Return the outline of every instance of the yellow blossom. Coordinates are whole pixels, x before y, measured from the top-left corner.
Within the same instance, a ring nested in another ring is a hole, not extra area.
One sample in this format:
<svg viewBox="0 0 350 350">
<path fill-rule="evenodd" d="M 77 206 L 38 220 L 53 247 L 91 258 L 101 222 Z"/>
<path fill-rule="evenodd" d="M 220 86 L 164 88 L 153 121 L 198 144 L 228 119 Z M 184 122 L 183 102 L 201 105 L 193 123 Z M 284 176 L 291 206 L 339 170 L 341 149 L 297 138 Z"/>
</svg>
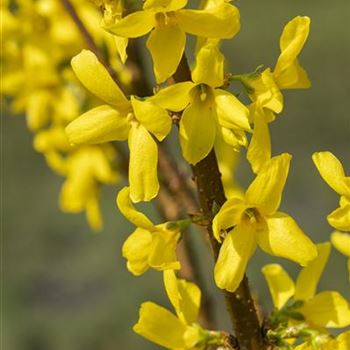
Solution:
<svg viewBox="0 0 350 350">
<path fill-rule="evenodd" d="M 151 99 L 154 103 L 169 110 L 177 112 L 184 110 L 179 124 L 180 128 L 180 142 L 184 158 L 191 164 L 196 164 L 206 156 L 213 147 L 215 142 L 220 138 L 235 148 L 246 144 L 246 139 L 244 131 L 249 131 L 250 127 L 248 119 L 248 110 L 235 96 L 219 87 L 223 85 L 223 68 L 219 52 L 214 44 L 210 41 L 201 47 L 197 55 L 196 65 L 192 72 L 192 81 L 184 82 L 172 85 L 161 90 Z"/>
<path fill-rule="evenodd" d="M 333 232 L 331 236 L 331 241 L 334 247 L 340 252 L 345 255 L 348 259 L 347 265 L 349 273 L 349 281 L 350 279 L 350 233 L 334 232 Z"/>
<path fill-rule="evenodd" d="M 337 230 L 346 231 L 350 231 L 350 177 L 345 175 L 343 167 L 340 161 L 330 152 L 317 152 L 313 154 L 312 158 L 317 168 L 325 182 L 336 192 L 340 195 L 340 207 L 327 216 L 328 223 Z"/>
<path fill-rule="evenodd" d="M 222 338 L 220 332 L 210 331 L 204 330 L 196 323 L 199 311 L 201 298 L 201 293 L 198 287 L 193 283 L 177 278 L 173 270 L 168 270 L 163 273 L 166 292 L 171 303 L 175 310 L 175 315 L 163 307 L 151 302 L 146 302 L 141 305 L 139 319 L 133 330 L 140 335 L 157 344 L 168 349 L 191 350 L 206 348 L 207 344 L 220 345 Z"/>
<path fill-rule="evenodd" d="M 119 193 L 117 197 L 117 206 L 124 216 L 138 228 L 128 237 L 123 246 L 122 252 L 127 261 L 127 269 L 135 275 L 140 275 L 150 268 L 158 270 L 175 269 L 180 269 L 180 263 L 177 259 L 176 254 L 176 249 L 177 243 L 180 238 L 180 232 L 178 228 L 173 228 L 169 229 L 167 223 L 158 225 L 154 225 L 144 214 L 136 210 L 130 200 L 130 191 L 128 187 L 124 187 Z"/>
<path fill-rule="evenodd" d="M 293 310 L 302 314 L 309 325 L 316 327 L 336 328 L 350 326 L 350 303 L 345 299 L 336 291 L 324 291 L 316 294 L 317 285 L 328 260 L 331 247 L 328 242 L 317 245 L 318 255 L 316 259 L 303 268 L 299 274 L 295 284 L 284 269 L 278 264 L 271 264 L 264 266 L 262 270 L 269 287 L 275 307 L 280 309 L 285 306 L 288 300 L 293 297 L 294 301 L 303 301 L 302 304 Z M 293 322 L 298 322 L 294 319 Z"/>
<path fill-rule="evenodd" d="M 183 9 L 187 4 L 187 0 L 146 0 L 143 6 L 143 10 L 135 12 L 125 17 L 113 25 L 107 26 L 107 30 L 119 36 L 130 38 L 139 37 L 151 32 L 147 41 L 147 46 L 151 53 L 153 59 L 155 76 L 158 83 L 162 82 L 175 73 L 184 51 L 186 40 L 186 33 L 202 37 L 226 39 L 233 37 L 239 30 L 240 26 L 238 9 L 227 2 L 220 2 L 216 6 L 212 6 L 208 9 L 201 10 Z"/>
<path fill-rule="evenodd" d="M 252 166 L 253 170 L 256 174 L 271 156 L 271 144 L 269 132 L 267 124 L 275 119 L 274 113 L 281 113 L 283 108 L 283 97 L 280 90 L 285 89 L 307 88 L 310 87 L 310 82 L 305 71 L 300 65 L 297 58 L 301 51 L 305 43 L 309 33 L 310 21 L 308 17 L 297 16 L 286 25 L 280 38 L 280 46 L 281 52 L 273 72 L 268 68 L 260 74 L 255 74 L 244 76 L 240 78 L 249 89 L 249 96 L 253 102 L 250 107 L 251 113 L 251 121 L 254 122 L 254 129 L 251 141 L 248 148 L 247 157 Z"/>
<path fill-rule="evenodd" d="M 214 236 L 219 242 L 223 241 L 214 271 L 216 284 L 221 288 L 232 292 L 236 290 L 243 278 L 248 261 L 258 245 L 270 255 L 284 257 L 305 266 L 317 256 L 317 251 L 315 246 L 299 227 L 292 217 L 282 212 L 277 211 L 281 201 L 282 192 L 287 178 L 291 156 L 287 153 L 272 158 L 258 174 L 247 190 L 242 198 L 231 198 L 225 202 L 213 220 L 213 228 Z"/>
<path fill-rule="evenodd" d="M 147 100 L 142 101 L 132 96 L 129 101 L 93 53 L 84 49 L 80 54 L 72 58 L 72 67 L 77 76 L 84 86 L 107 104 L 91 109 L 70 123 L 66 129 L 69 140 L 72 144 L 94 144 L 117 140 L 128 140 L 130 153 L 129 170 L 130 196 L 133 202 L 148 201 L 157 195 L 159 188 L 157 176 L 157 169 L 158 151 L 156 142 L 153 137 L 154 136 L 161 142 L 171 130 L 171 120 L 167 112 L 160 107 Z"/>
<path fill-rule="evenodd" d="M 78 213 L 76 212 L 86 211 L 87 219 L 91 227 L 95 230 L 100 230 L 102 227 L 102 220 L 99 207 L 99 191 L 100 183 L 108 184 L 115 183 L 117 179 L 117 174 L 111 168 L 110 162 L 107 157 L 105 149 L 95 146 L 89 146 L 78 149 L 68 156 L 66 160 L 61 163 L 61 171 L 67 178 L 62 187 L 60 198 L 60 207 L 65 212 Z"/>
</svg>

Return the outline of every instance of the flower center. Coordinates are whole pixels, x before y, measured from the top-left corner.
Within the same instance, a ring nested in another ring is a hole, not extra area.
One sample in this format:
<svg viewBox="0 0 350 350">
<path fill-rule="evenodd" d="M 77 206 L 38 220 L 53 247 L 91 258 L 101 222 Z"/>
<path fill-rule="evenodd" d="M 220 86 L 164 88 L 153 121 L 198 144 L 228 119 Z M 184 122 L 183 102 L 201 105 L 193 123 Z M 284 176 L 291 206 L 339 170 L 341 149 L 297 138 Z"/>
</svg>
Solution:
<svg viewBox="0 0 350 350">
<path fill-rule="evenodd" d="M 162 27 L 168 26 L 171 25 L 176 25 L 177 23 L 175 13 L 172 11 L 168 12 L 158 12 L 155 17 L 156 19 L 156 26 L 161 28 Z"/>
</svg>

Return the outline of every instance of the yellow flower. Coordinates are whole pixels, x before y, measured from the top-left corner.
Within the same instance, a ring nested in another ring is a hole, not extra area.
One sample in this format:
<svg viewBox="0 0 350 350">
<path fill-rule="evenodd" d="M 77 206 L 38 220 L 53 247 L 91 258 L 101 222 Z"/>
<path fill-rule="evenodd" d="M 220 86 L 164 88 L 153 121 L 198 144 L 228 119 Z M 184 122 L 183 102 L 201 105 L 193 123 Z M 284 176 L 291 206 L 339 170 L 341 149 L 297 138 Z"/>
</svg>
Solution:
<svg viewBox="0 0 350 350">
<path fill-rule="evenodd" d="M 194 284 L 181 279 L 177 279 L 173 270 L 164 271 L 164 283 L 167 294 L 170 301 L 175 310 L 175 315 L 166 309 L 152 302 L 146 302 L 141 305 L 139 319 L 133 330 L 138 334 L 159 345 L 168 349 L 187 350 L 194 350 L 207 348 L 208 344 L 214 345 L 218 345 L 222 344 L 222 337 L 220 332 L 204 330 L 196 323 L 199 311 L 201 298 L 201 293 L 198 287 Z"/>
<path fill-rule="evenodd" d="M 346 231 L 350 231 L 350 177 L 345 176 L 343 167 L 339 160 L 330 152 L 317 152 L 313 154 L 312 158 L 317 168 L 325 182 L 336 192 L 340 195 L 340 207 L 327 216 L 328 223 L 337 230 Z"/>
<path fill-rule="evenodd" d="M 204 37 L 226 39 L 233 37 L 240 30 L 239 13 L 237 8 L 225 2 L 221 2 L 216 6 L 203 10 L 182 9 L 187 5 L 187 0 L 146 0 L 142 11 L 135 12 L 125 17 L 113 25 L 107 26 L 107 30 L 119 36 L 130 38 L 139 37 L 151 32 L 147 41 L 147 46 L 151 53 L 153 59 L 155 76 L 158 83 L 162 82 L 175 73 L 184 51 L 186 39 L 186 33 Z"/>
<path fill-rule="evenodd" d="M 103 15 L 102 27 L 107 28 L 117 23 L 122 19 L 122 15 L 124 10 L 124 5 L 122 0 L 112 1 L 114 0 L 105 0 L 100 2 L 101 3 L 97 5 L 100 7 L 103 5 L 104 10 Z M 126 50 L 128 45 L 128 38 L 113 36 L 118 53 L 122 63 L 125 63 L 127 58 L 127 54 Z"/>
<path fill-rule="evenodd" d="M 262 271 L 267 281 L 274 304 L 277 309 L 284 307 L 289 299 L 293 297 L 295 301 L 303 301 L 303 304 L 292 310 L 299 312 L 305 317 L 305 321 L 312 326 L 318 327 L 335 328 L 350 326 L 350 304 L 337 291 L 326 291 L 316 294 L 317 284 L 328 260 L 331 247 L 328 242 L 317 245 L 318 255 L 308 266 L 302 269 L 295 284 L 285 270 L 278 264 L 270 264 L 263 267 Z M 293 322 L 298 322 L 294 319 Z"/>
<path fill-rule="evenodd" d="M 317 256 L 317 251 L 315 246 L 299 227 L 292 217 L 282 212 L 277 211 L 280 204 L 282 193 L 288 173 L 291 156 L 287 153 L 272 158 L 258 174 L 245 193 L 243 198 L 232 198 L 226 201 L 215 217 L 213 223 L 213 230 L 215 238 L 220 242 L 224 239 L 215 268 L 215 280 L 218 287 L 232 292 L 236 290 L 243 278 L 248 261 L 253 254 L 258 244 L 269 255 L 284 257 L 305 266 Z"/>
<path fill-rule="evenodd" d="M 157 168 L 158 152 L 157 145 L 151 134 L 152 134 L 161 142 L 171 130 L 171 119 L 166 111 L 147 100 L 142 101 L 132 96 L 130 102 L 125 96 L 93 53 L 84 49 L 80 54 L 72 58 L 72 67 L 77 76 L 84 86 L 107 104 L 92 109 L 82 115 L 69 124 L 66 130 L 69 140 L 73 144 L 91 144 L 102 143 L 115 140 L 128 140 L 130 153 L 129 172 L 130 193 L 131 199 L 135 202 L 150 200 L 157 195 L 159 188 L 157 176 Z"/>
<path fill-rule="evenodd" d="M 195 164 L 208 155 L 218 138 L 223 139 L 229 144 L 234 147 L 245 145 L 246 140 L 244 131 L 249 131 L 250 127 L 248 119 L 248 109 L 232 94 L 224 90 L 219 88 L 223 83 L 223 72 L 220 53 L 217 49 L 217 42 L 215 45 L 210 40 L 206 44 L 201 47 L 197 55 L 196 65 L 192 73 L 192 81 L 184 82 L 172 85 L 161 90 L 151 99 L 155 104 L 172 111 L 178 112 L 184 110 L 179 124 L 180 128 L 180 142 L 184 158 L 191 164 Z"/>
<path fill-rule="evenodd" d="M 117 197 L 117 206 L 124 216 L 138 228 L 128 237 L 123 246 L 122 251 L 123 255 L 127 260 L 127 269 L 135 275 L 140 275 L 150 268 L 158 270 L 175 269 L 180 269 L 180 264 L 176 256 L 176 247 L 181 234 L 178 228 L 169 229 L 167 223 L 158 225 L 154 225 L 144 214 L 136 210 L 130 200 L 130 191 L 128 187 L 124 187 L 119 193 Z"/>
<path fill-rule="evenodd" d="M 350 279 L 350 233 L 333 232 L 331 236 L 331 241 L 334 247 L 340 252 L 345 255 L 348 259 L 347 265 L 349 273 L 349 281 Z"/>
<path fill-rule="evenodd" d="M 310 21 L 309 17 L 304 17 L 298 16 L 289 22 L 285 27 L 280 38 L 280 46 L 281 52 L 273 72 L 269 68 L 260 74 L 255 74 L 241 77 L 241 79 L 250 91 L 249 95 L 254 104 L 250 105 L 252 122 L 254 122 L 254 128 L 253 135 L 248 150 L 247 157 L 252 166 L 253 170 L 256 174 L 271 156 L 271 144 L 269 132 L 267 124 L 275 119 L 274 113 L 281 113 L 283 108 L 283 97 L 280 91 L 282 89 L 287 89 L 306 88 L 310 87 L 310 82 L 305 71 L 300 65 L 297 58 L 301 51 L 305 43 L 309 33 Z"/>
<path fill-rule="evenodd" d="M 117 179 L 117 174 L 111 168 L 110 162 L 107 156 L 105 148 L 94 146 L 83 147 L 78 149 L 68 156 L 66 160 L 62 162 L 60 167 L 61 173 L 68 178 L 63 185 L 60 196 L 60 207 L 65 212 L 77 213 L 85 210 L 88 222 L 94 230 L 100 230 L 102 227 L 102 220 L 99 207 L 99 191 L 100 183 L 110 184 L 115 183 Z"/>
</svg>

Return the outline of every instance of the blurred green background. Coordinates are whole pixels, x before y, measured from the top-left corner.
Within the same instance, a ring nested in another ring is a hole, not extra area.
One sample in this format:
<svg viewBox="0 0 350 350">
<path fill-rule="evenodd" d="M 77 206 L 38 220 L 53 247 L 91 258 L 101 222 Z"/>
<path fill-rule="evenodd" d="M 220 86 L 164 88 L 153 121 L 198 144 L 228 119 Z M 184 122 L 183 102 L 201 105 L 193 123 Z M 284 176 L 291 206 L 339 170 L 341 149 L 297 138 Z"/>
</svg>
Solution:
<svg viewBox="0 0 350 350">
<path fill-rule="evenodd" d="M 91 234 L 83 215 L 70 215 L 61 213 L 58 208 L 57 199 L 62 180 L 50 171 L 43 158 L 32 149 L 32 137 L 26 129 L 24 118 L 20 116 L 5 116 L 3 120 L 2 142 L 3 178 L 3 313 L 3 350 L 72 350 L 157 349 L 157 347 L 132 332 L 131 327 L 137 321 L 139 304 L 148 299 L 169 307 L 161 282 L 161 274 L 152 271 L 137 279 L 127 272 L 121 254 L 122 243 L 133 228 L 115 209 L 116 187 L 103 188 L 102 205 L 106 229 L 100 234 Z M 317 242 L 327 240 L 332 229 L 326 222 L 326 215 L 337 207 L 338 197 L 320 178 L 311 160 L 312 152 L 330 149 L 342 160 L 348 174 L 350 173 L 350 64 L 350 0 L 327 1 L 285 0 L 238 0 L 234 3 L 241 11 L 242 30 L 235 39 L 224 44 L 223 49 L 229 63 L 230 72 L 238 73 L 252 71 L 261 63 L 273 67 L 279 52 L 278 42 L 283 26 L 296 15 L 309 15 L 312 21 L 311 33 L 300 60 L 308 72 L 313 85 L 310 90 L 285 92 L 285 110 L 271 126 L 274 154 L 288 152 L 293 155 L 292 165 L 281 209 L 295 217 L 303 229 Z M 318 289 L 339 289 L 348 297 L 350 288 L 347 279 L 345 258 L 333 250 L 329 264 Z M 216 316 L 218 327 L 230 330 L 220 293 L 213 285 L 211 256 L 203 246 L 199 245 L 203 269 L 208 287 L 217 305 Z M 270 257 L 258 251 L 249 267 L 248 274 L 254 291 L 259 291 L 259 299 L 263 305 L 270 307 L 270 298 L 260 271 L 262 265 L 272 261 Z M 242 164 L 238 174 L 241 185 L 246 186 L 252 177 L 246 164 Z M 299 267 L 280 259 L 273 259 L 285 265 L 294 277 Z"/>
</svg>

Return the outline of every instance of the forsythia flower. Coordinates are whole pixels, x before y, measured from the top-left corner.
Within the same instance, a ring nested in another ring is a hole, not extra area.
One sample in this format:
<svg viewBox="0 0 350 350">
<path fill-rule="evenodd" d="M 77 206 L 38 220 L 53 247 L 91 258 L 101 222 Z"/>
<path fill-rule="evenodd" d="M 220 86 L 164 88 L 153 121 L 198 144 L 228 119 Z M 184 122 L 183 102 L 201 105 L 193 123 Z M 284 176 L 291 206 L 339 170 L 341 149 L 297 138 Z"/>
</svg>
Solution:
<svg viewBox="0 0 350 350">
<path fill-rule="evenodd" d="M 69 124 L 66 130 L 69 140 L 73 144 L 91 144 L 102 143 L 115 140 L 128 140 L 130 152 L 129 171 L 130 195 L 133 202 L 148 201 L 157 195 L 159 188 L 157 173 L 158 150 L 157 145 L 151 134 L 159 140 L 163 140 L 170 131 L 171 127 L 171 119 L 166 111 L 147 100 L 142 101 L 132 96 L 130 102 L 110 76 L 107 71 L 92 52 L 84 50 L 72 59 L 72 67 L 77 76 L 85 87 L 102 100 L 109 103 L 92 109 L 82 115 Z"/>
<path fill-rule="evenodd" d="M 60 206 L 63 211 L 75 213 L 85 210 L 88 222 L 93 229 L 98 230 L 102 229 L 102 220 L 99 207 L 99 189 L 100 183 L 108 184 L 115 183 L 117 179 L 117 174 L 111 168 L 110 162 L 106 154 L 107 150 L 103 148 L 95 146 L 86 146 L 78 149 L 72 152 L 62 164 L 62 175 L 66 175 L 67 179 L 63 185 L 60 196 Z"/>
<path fill-rule="evenodd" d="M 95 0 L 96 5 L 103 7 L 103 16 L 102 27 L 108 27 L 117 23 L 122 19 L 122 15 L 124 10 L 123 1 L 121 0 L 102 0 L 104 1 Z M 123 64 L 125 63 L 127 58 L 127 54 L 126 50 L 128 45 L 128 38 L 119 37 L 114 35 L 114 39 L 118 52 L 120 58 Z"/>
<path fill-rule="evenodd" d="M 151 53 L 153 59 L 155 76 L 158 83 L 162 82 L 175 73 L 184 51 L 186 40 L 186 33 L 211 38 L 227 39 L 232 37 L 240 30 L 239 13 L 237 8 L 225 2 L 223 2 L 206 10 L 202 10 L 182 9 L 187 5 L 187 0 L 146 0 L 143 6 L 143 10 L 135 12 L 123 18 L 115 24 L 106 27 L 107 30 L 119 36 L 130 38 L 140 37 L 151 32 L 147 41 L 147 46 Z"/>
<path fill-rule="evenodd" d="M 234 147 L 241 145 L 245 145 L 246 141 L 244 131 L 249 131 L 250 127 L 248 117 L 249 111 L 235 96 L 219 87 L 223 85 L 223 67 L 220 57 L 220 53 L 212 42 L 208 42 L 206 45 L 202 46 L 197 55 L 196 65 L 192 73 L 192 78 L 193 82 L 184 82 L 172 85 L 161 90 L 151 99 L 155 104 L 172 111 L 178 112 L 184 110 L 179 124 L 180 128 L 180 143 L 184 157 L 190 164 L 195 164 L 207 156 L 213 147 L 218 138 L 223 139 L 228 143 Z"/>
<path fill-rule="evenodd" d="M 274 113 L 280 113 L 283 108 L 283 97 L 280 90 L 285 89 L 307 88 L 310 87 L 310 82 L 305 71 L 300 65 L 297 58 L 303 47 L 309 34 L 310 20 L 308 17 L 297 16 L 285 26 L 280 39 L 280 46 L 281 52 L 273 72 L 268 68 L 260 74 L 255 74 L 241 77 L 241 79 L 250 91 L 249 96 L 253 102 L 250 108 L 252 121 L 254 121 L 254 128 L 253 135 L 248 150 L 247 157 L 252 166 L 254 172 L 257 172 L 271 156 L 271 144 L 269 132 L 267 124 L 275 119 Z"/>
<path fill-rule="evenodd" d="M 215 280 L 218 287 L 232 292 L 236 290 L 243 278 L 248 261 L 258 245 L 270 255 L 284 257 L 305 266 L 317 256 L 317 251 L 314 245 L 299 227 L 292 217 L 282 212 L 277 211 L 280 204 L 282 192 L 287 178 L 291 156 L 286 153 L 271 159 L 258 174 L 245 193 L 243 198 L 232 198 L 226 201 L 213 220 L 213 230 L 215 238 L 220 242 L 224 239 L 215 268 Z"/>
<path fill-rule="evenodd" d="M 117 203 L 118 207 L 124 216 L 138 228 L 128 237 L 123 246 L 122 252 L 127 261 L 127 269 L 135 275 L 141 275 L 151 267 L 157 270 L 176 269 L 180 269 L 180 263 L 177 259 L 176 254 L 176 247 L 181 234 L 178 228 L 169 229 L 167 223 L 158 225 L 154 225 L 144 214 L 136 210 L 130 200 L 130 191 L 128 187 L 124 187 L 119 193 L 117 197 Z"/>
<path fill-rule="evenodd" d="M 174 271 L 168 270 L 164 272 L 164 284 L 169 299 L 175 310 L 176 316 L 166 309 L 152 302 L 146 302 L 141 305 L 139 319 L 133 330 L 140 335 L 159 345 L 169 349 L 184 350 L 194 350 L 207 349 L 208 344 L 217 345 L 221 344 L 221 336 L 219 332 L 204 330 L 196 323 L 199 311 L 201 298 L 201 293 L 198 287 L 194 284 L 181 279 L 176 278 Z"/>
<path fill-rule="evenodd" d="M 293 297 L 295 301 L 303 301 L 302 305 L 292 310 L 302 314 L 305 318 L 305 321 L 311 326 L 317 327 L 336 328 L 350 326 L 350 304 L 337 291 L 326 291 L 316 294 L 317 285 L 328 259 L 331 247 L 329 242 L 317 245 L 318 253 L 318 257 L 314 260 L 306 267 L 302 269 L 295 284 L 285 270 L 278 264 L 271 264 L 264 266 L 262 270 L 268 284 L 274 305 L 278 310 L 284 307 L 289 300 Z M 293 320 L 294 323 L 299 321 Z"/>
<path fill-rule="evenodd" d="M 343 167 L 339 160 L 330 152 L 319 152 L 313 154 L 312 158 L 316 166 L 322 177 L 332 189 L 340 195 L 340 207 L 327 216 L 328 223 L 337 230 L 346 231 L 350 231 L 350 177 L 345 176 Z"/>
<path fill-rule="evenodd" d="M 350 233 L 333 232 L 331 236 L 331 241 L 334 247 L 340 252 L 345 255 L 348 259 L 347 265 L 349 273 L 349 280 L 350 278 Z"/>
</svg>

